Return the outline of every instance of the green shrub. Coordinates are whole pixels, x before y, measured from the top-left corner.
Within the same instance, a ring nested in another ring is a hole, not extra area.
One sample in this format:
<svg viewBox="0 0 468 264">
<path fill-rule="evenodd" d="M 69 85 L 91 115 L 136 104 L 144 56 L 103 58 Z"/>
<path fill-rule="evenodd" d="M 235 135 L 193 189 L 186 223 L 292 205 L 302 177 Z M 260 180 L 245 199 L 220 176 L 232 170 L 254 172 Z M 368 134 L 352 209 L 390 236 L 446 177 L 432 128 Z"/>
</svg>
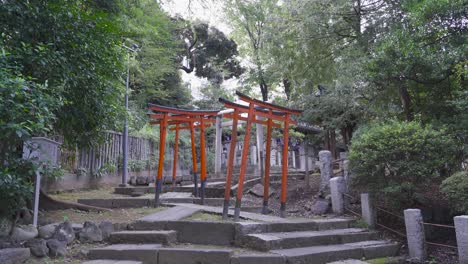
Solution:
<svg viewBox="0 0 468 264">
<path fill-rule="evenodd" d="M 453 209 L 457 212 L 468 214 L 468 171 L 463 171 L 454 174 L 450 177 L 443 181 L 441 187 L 441 191 L 447 196 L 451 203 Z"/>
<path fill-rule="evenodd" d="M 424 203 L 429 187 L 441 182 L 444 169 L 452 165 L 457 149 L 455 140 L 443 129 L 437 130 L 430 126 L 423 126 L 417 122 L 407 122 L 391 121 L 386 123 L 373 124 L 359 130 L 351 145 L 349 157 L 351 170 L 353 174 L 352 183 L 355 187 L 374 193 L 379 198 L 384 196 L 391 206 L 398 208 L 418 205 Z"/>
</svg>

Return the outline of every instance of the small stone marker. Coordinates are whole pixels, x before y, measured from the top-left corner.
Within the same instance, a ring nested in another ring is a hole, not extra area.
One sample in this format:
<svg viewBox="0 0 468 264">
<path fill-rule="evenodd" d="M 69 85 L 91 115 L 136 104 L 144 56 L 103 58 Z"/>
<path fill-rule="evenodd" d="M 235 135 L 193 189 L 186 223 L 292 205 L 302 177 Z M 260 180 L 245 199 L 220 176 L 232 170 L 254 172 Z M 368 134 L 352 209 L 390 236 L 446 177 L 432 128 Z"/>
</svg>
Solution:
<svg viewBox="0 0 468 264">
<path fill-rule="evenodd" d="M 323 192 L 328 192 L 329 186 L 329 182 L 331 178 L 333 173 L 332 156 L 331 152 L 327 150 L 323 150 L 319 152 L 320 167 L 321 177 L 320 191 Z"/>
<path fill-rule="evenodd" d="M 419 209 L 408 209 L 404 210 L 404 214 L 408 246 L 409 254 L 410 258 L 418 261 L 423 262 L 426 258 L 426 249 L 424 227 L 421 212 Z"/>
<path fill-rule="evenodd" d="M 459 260 L 459 264 L 468 264 L 468 215 L 464 215 L 462 216 L 458 216 L 454 217 L 454 221 L 456 230 L 456 234 L 458 250 Z"/>
<path fill-rule="evenodd" d="M 361 196 L 361 203 L 362 217 L 363 219 L 369 227 L 370 228 L 375 228 L 375 225 L 376 213 L 374 205 L 370 196 L 368 193 L 362 193 Z"/>
<path fill-rule="evenodd" d="M 343 194 L 345 190 L 345 182 L 343 177 L 335 177 L 330 180 L 330 186 L 332 205 L 332 209 L 334 213 L 339 214 L 343 214 L 344 212 L 344 198 Z"/>
</svg>

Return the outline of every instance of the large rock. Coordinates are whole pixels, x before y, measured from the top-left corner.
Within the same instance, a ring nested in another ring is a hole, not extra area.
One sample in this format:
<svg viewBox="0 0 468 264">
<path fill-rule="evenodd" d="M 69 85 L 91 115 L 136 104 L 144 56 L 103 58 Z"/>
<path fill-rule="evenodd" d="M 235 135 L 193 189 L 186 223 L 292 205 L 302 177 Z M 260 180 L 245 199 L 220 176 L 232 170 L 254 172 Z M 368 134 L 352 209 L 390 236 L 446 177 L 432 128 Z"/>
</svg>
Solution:
<svg viewBox="0 0 468 264">
<path fill-rule="evenodd" d="M 147 185 L 151 182 L 150 181 L 149 177 L 145 176 L 137 176 L 136 179 L 136 185 Z"/>
<path fill-rule="evenodd" d="M 1 249 L 0 252 L 0 263 L 5 264 L 13 264 L 22 263 L 26 261 L 30 256 L 30 252 L 29 248 L 7 248 L 5 249 Z"/>
<path fill-rule="evenodd" d="M 312 212 L 315 214 L 324 214 L 328 212 L 330 208 L 330 204 L 328 200 L 324 199 L 317 199 L 312 207 Z"/>
<path fill-rule="evenodd" d="M 54 224 L 50 224 L 42 226 L 38 228 L 39 237 L 44 239 L 48 239 L 52 237 L 54 233 L 55 229 L 59 224 L 60 223 L 52 223 Z"/>
<path fill-rule="evenodd" d="M 32 254 L 37 257 L 43 257 L 47 255 L 49 251 L 45 240 L 40 238 L 36 239 L 33 239 L 29 240 L 25 243 L 25 247 L 29 248 Z"/>
<path fill-rule="evenodd" d="M 75 237 L 75 234 L 71 223 L 67 221 L 62 223 L 57 226 L 52 237 L 53 238 L 66 243 L 66 244 L 70 244 L 74 241 Z"/>
<path fill-rule="evenodd" d="M 78 237 L 79 235 L 79 234 L 83 228 L 83 224 L 73 223 L 72 222 L 72 227 L 75 234 L 75 237 Z"/>
<path fill-rule="evenodd" d="M 37 228 L 32 225 L 20 225 L 15 227 L 14 226 L 13 231 L 11 236 L 11 240 L 16 241 L 23 241 L 32 239 L 38 236 L 38 232 Z"/>
<path fill-rule="evenodd" d="M 50 239 L 46 242 L 48 249 L 49 247 L 49 256 L 52 257 L 65 256 L 67 252 L 66 243 L 62 241 L 60 241 L 56 239 Z"/>
<path fill-rule="evenodd" d="M 131 176 L 129 181 L 128 182 L 129 184 L 135 186 L 136 184 L 136 176 Z"/>
<path fill-rule="evenodd" d="M 8 237 L 10 232 L 13 225 L 13 223 L 10 219 L 4 218 L 0 218 L 0 238 L 7 237 Z"/>
<path fill-rule="evenodd" d="M 103 240 L 107 240 L 112 232 L 114 232 L 114 227 L 112 223 L 113 222 L 107 221 L 102 221 L 99 225 L 99 229 L 100 229 L 102 234 L 102 238 Z"/>
<path fill-rule="evenodd" d="M 248 192 L 258 197 L 263 197 L 264 188 L 262 184 L 258 183 L 254 185 Z"/>
<path fill-rule="evenodd" d="M 83 226 L 82 230 L 79 234 L 80 241 L 87 242 L 101 242 L 103 239 L 102 233 L 96 223 L 88 221 L 86 221 Z"/>
</svg>

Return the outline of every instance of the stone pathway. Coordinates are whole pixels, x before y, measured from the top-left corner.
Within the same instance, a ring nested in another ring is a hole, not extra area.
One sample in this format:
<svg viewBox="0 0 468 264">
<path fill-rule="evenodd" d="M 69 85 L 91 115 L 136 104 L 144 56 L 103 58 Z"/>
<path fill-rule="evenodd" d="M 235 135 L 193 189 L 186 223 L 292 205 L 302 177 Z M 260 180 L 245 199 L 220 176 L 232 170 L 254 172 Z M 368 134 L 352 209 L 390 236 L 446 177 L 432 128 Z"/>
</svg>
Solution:
<svg viewBox="0 0 468 264">
<path fill-rule="evenodd" d="M 100 260 L 86 264 L 271 264 L 300 264 L 304 263 L 319 264 L 365 264 L 359 260 L 395 256 L 399 247 L 396 243 L 379 239 L 377 232 L 353 227 L 354 219 L 344 218 L 300 219 L 284 218 L 241 211 L 241 218 L 249 221 L 234 222 L 230 221 L 186 220 L 186 218 L 201 212 L 221 215 L 223 208 L 189 203 L 169 203 L 170 208 L 141 218 L 128 226 L 130 230 L 115 232 L 110 235 L 110 242 L 116 244 L 90 250 L 88 258 Z M 168 198 L 187 198 L 187 194 L 179 193 L 168 193 Z M 233 216 L 233 209 L 228 213 Z M 134 261 L 129 263 L 117 261 Z"/>
</svg>

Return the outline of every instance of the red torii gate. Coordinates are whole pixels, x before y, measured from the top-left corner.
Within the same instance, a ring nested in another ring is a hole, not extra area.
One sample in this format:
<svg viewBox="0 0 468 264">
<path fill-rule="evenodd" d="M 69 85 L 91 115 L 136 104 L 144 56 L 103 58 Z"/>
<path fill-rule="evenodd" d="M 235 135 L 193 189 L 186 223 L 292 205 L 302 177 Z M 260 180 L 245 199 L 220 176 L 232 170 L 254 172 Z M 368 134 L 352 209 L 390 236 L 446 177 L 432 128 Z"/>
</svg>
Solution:
<svg viewBox="0 0 468 264">
<path fill-rule="evenodd" d="M 168 126 L 175 125 L 175 127 L 169 129 L 176 132 L 175 139 L 172 184 L 175 186 L 178 151 L 179 130 L 190 130 L 191 136 L 192 155 L 194 179 L 194 193 L 197 197 L 197 165 L 195 141 L 195 128 L 200 128 L 200 173 L 201 187 L 200 194 L 202 205 L 204 202 L 206 178 L 206 161 L 205 138 L 205 128 L 210 126 L 216 121 L 212 118 L 216 116 L 218 112 L 217 110 L 186 110 L 169 107 L 153 104 L 148 104 L 149 109 L 157 113 L 148 114 L 150 118 L 154 120 L 149 123 L 153 125 L 160 125 L 159 163 L 156 180 L 155 199 L 155 207 L 159 207 L 159 197 L 162 190 L 162 180 L 164 156 L 167 130 Z"/>
<path fill-rule="evenodd" d="M 283 123 L 283 134 L 284 138 L 282 162 L 282 173 L 281 204 L 280 213 L 282 217 L 286 217 L 286 202 L 288 163 L 288 147 L 289 137 L 288 132 L 290 124 L 297 124 L 291 119 L 291 115 L 300 115 L 303 111 L 288 108 L 276 105 L 248 97 L 240 92 L 236 92 L 240 100 L 248 103 L 248 106 L 237 104 L 231 101 L 221 98 L 218 99 L 228 108 L 234 109 L 234 113 L 224 114 L 224 117 L 233 119 L 231 143 L 227 170 L 225 196 L 223 210 L 223 218 L 227 220 L 228 214 L 235 150 L 235 146 L 237 138 L 237 128 L 238 120 L 246 121 L 246 125 L 244 143 L 245 147 L 249 145 L 250 138 L 250 134 L 252 123 L 262 124 L 267 126 L 267 130 L 264 184 L 264 199 L 262 212 L 266 213 L 268 209 L 269 187 L 271 145 L 272 127 L 281 128 L 281 123 Z M 239 220 L 242 195 L 247 162 L 248 147 L 242 148 L 242 154 L 234 217 L 235 221 Z M 247 113 L 248 117 L 241 117 L 242 113 Z M 266 120 L 258 120 L 257 117 L 266 118 Z M 280 123 L 273 122 L 278 120 Z"/>
</svg>

